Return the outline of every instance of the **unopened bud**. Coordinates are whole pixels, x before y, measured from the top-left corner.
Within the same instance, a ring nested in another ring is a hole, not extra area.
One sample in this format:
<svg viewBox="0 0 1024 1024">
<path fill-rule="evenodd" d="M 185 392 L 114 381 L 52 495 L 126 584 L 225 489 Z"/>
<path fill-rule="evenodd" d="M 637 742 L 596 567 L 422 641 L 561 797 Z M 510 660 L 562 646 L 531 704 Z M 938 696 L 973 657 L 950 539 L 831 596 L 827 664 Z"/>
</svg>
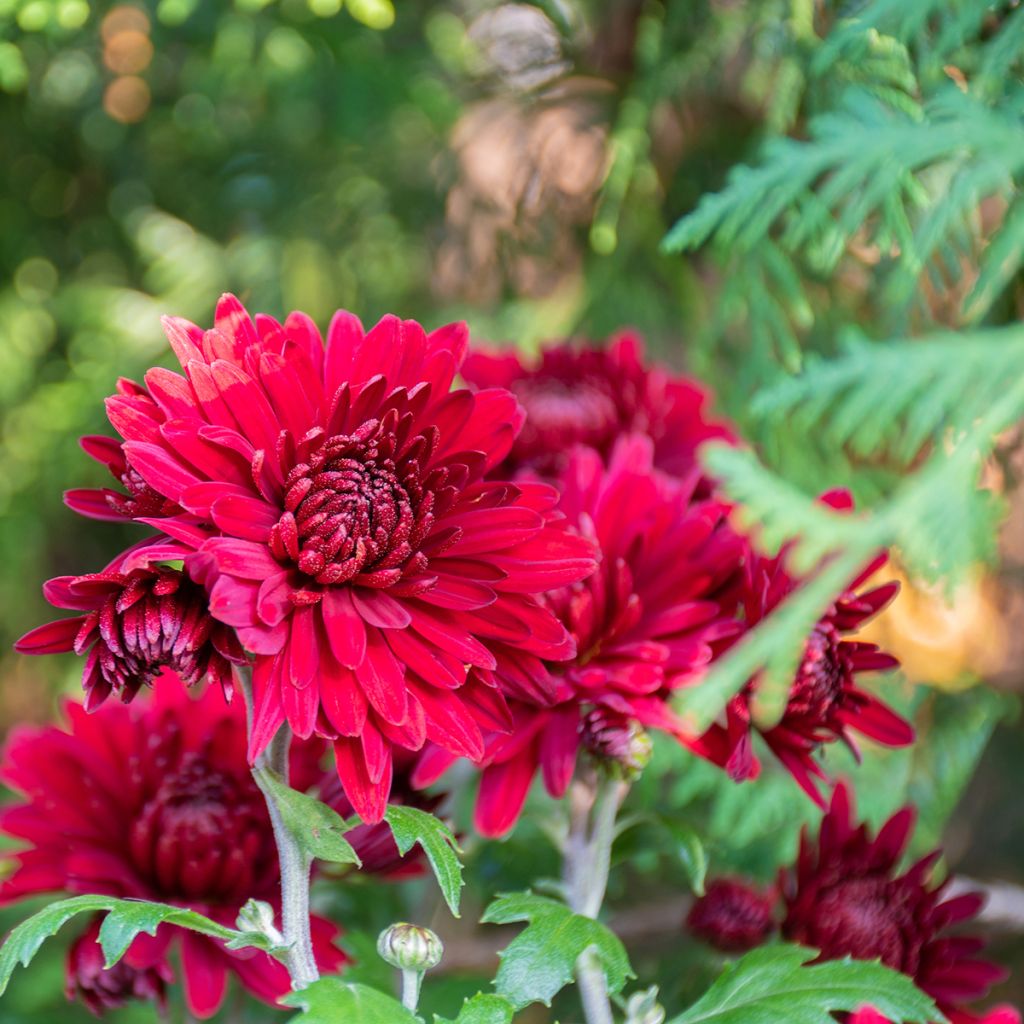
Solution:
<svg viewBox="0 0 1024 1024">
<path fill-rule="evenodd" d="M 629 998 L 626 1005 L 626 1019 L 625 1024 L 664 1024 L 666 1017 L 666 1010 L 657 1002 L 658 990 L 657 986 L 653 986 L 647 990 L 633 994 Z"/>
<path fill-rule="evenodd" d="M 284 946 L 284 937 L 275 924 L 275 914 L 272 906 L 264 901 L 253 899 L 249 899 L 240 910 L 236 919 L 236 926 L 240 931 L 260 934 L 266 937 L 273 946 Z"/>
<path fill-rule="evenodd" d="M 384 930 L 378 938 L 377 950 L 382 959 L 390 965 L 404 971 L 425 972 L 437 966 L 443 955 L 443 944 L 437 935 L 429 929 L 407 923 L 397 923 Z"/>
<path fill-rule="evenodd" d="M 774 929 L 774 893 L 763 892 L 738 879 L 723 878 L 714 880 L 707 887 L 705 895 L 695 901 L 687 917 L 687 924 L 690 931 L 721 951 L 735 953 L 747 952 L 764 943 Z"/>
<path fill-rule="evenodd" d="M 652 743 L 649 736 L 640 723 L 621 714 L 601 707 L 595 707 L 584 718 L 581 737 L 584 748 L 597 760 L 627 781 L 637 778 L 649 762 L 652 752 Z"/>
</svg>

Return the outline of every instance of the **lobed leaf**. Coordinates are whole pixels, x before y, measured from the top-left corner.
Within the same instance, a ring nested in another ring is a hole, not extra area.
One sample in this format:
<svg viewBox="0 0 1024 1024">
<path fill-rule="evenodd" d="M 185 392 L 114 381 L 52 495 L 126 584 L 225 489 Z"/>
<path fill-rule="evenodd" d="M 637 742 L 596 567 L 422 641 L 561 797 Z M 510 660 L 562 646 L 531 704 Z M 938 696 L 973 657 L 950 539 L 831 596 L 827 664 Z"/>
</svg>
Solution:
<svg viewBox="0 0 1024 1024">
<path fill-rule="evenodd" d="M 453 916 L 460 917 L 461 888 L 464 884 L 462 865 L 457 855 L 459 849 L 454 835 L 449 827 L 434 815 L 416 808 L 399 805 L 390 805 L 384 817 L 391 829 L 400 853 L 404 856 L 418 843 L 424 851 L 430 864 Z"/>
<path fill-rule="evenodd" d="M 435 1015 L 433 1024 L 511 1024 L 515 1008 L 505 999 L 499 995 L 479 993 L 473 997 L 465 1001 L 457 1018 L 452 1020 Z"/>
<path fill-rule="evenodd" d="M 394 998 L 366 985 L 346 982 L 334 976 L 324 977 L 302 989 L 282 997 L 280 1001 L 290 1007 L 298 1008 L 303 1012 L 291 1018 L 289 1024 L 421 1024 L 420 1020 Z"/>
</svg>

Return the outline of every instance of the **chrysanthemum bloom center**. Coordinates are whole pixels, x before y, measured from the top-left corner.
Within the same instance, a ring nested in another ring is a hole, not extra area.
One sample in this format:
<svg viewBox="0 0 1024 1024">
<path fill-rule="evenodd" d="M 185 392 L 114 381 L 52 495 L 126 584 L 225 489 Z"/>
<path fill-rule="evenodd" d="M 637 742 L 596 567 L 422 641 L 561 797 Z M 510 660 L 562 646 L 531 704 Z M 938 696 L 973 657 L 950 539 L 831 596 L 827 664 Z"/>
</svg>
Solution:
<svg viewBox="0 0 1024 1024">
<path fill-rule="evenodd" d="M 206 592 L 178 570 L 167 569 L 130 576 L 123 590 L 109 594 L 102 607 L 86 616 L 76 641 L 76 652 L 82 654 L 94 640 L 97 627 L 104 642 L 95 648 L 101 677 L 114 689 L 133 695 L 144 684 L 151 683 L 164 667 L 173 668 L 187 685 L 194 685 L 208 672 L 210 653 L 206 646 L 214 625 L 208 613 Z"/>
<path fill-rule="evenodd" d="M 913 908 L 908 899 L 911 894 L 897 883 L 884 877 L 869 876 L 840 882 L 822 893 L 815 904 L 813 919 L 808 922 L 806 935 L 801 939 L 819 950 L 825 959 L 835 959 L 847 956 L 863 960 L 879 959 L 890 968 L 913 974 L 917 967 L 918 953 Z"/>
<path fill-rule="evenodd" d="M 259 793 L 253 785 L 218 770 L 201 753 L 186 754 L 174 771 L 165 776 L 132 825 L 130 847 L 134 862 L 156 890 L 171 899 L 233 903 L 247 886 L 255 891 L 256 883 L 273 862 L 273 849 Z"/>
<path fill-rule="evenodd" d="M 839 649 L 840 636 L 833 625 L 822 622 L 815 627 L 808 640 L 803 658 L 792 687 L 786 711 L 786 718 L 791 720 L 795 718 L 814 724 L 828 724 L 842 700 L 847 669 Z"/>
<path fill-rule="evenodd" d="M 432 523 L 432 496 L 420 486 L 418 467 L 408 459 L 404 469 L 394 461 L 395 437 L 377 430 L 376 420 L 356 434 L 330 437 L 305 461 L 293 467 L 286 480 L 285 511 L 271 532 L 271 548 L 278 559 L 292 561 L 300 571 L 322 585 L 337 585 L 360 577 L 359 582 L 367 586 L 391 584 L 418 554 L 417 548 Z"/>
<path fill-rule="evenodd" d="M 560 449 L 577 442 L 602 448 L 617 429 L 619 414 L 614 398 L 607 389 L 594 382 L 583 380 L 568 382 L 552 377 L 534 377 L 513 382 L 511 388 L 529 415 L 518 443 L 556 443 Z"/>
</svg>

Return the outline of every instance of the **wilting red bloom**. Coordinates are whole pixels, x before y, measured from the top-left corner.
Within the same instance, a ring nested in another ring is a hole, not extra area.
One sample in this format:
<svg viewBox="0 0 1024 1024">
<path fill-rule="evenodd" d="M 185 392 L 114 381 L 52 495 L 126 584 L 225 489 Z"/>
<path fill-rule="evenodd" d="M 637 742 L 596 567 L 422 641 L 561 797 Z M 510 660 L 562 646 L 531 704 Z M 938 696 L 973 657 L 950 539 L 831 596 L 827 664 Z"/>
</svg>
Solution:
<svg viewBox="0 0 1024 1024">
<path fill-rule="evenodd" d="M 361 871 L 396 880 L 418 876 L 425 871 L 425 858 L 421 847 L 417 844 L 405 857 L 401 854 L 395 842 L 390 826 L 383 822 L 376 824 L 362 824 L 346 833 L 345 837 L 355 850 L 361 861 Z M 411 775 L 416 763 L 416 754 L 396 749 L 394 760 L 394 776 L 389 803 L 415 807 L 433 813 L 443 799 L 443 794 L 428 794 L 411 786 Z M 353 815 L 354 810 L 336 774 L 332 772 L 324 780 L 319 789 L 318 797 L 346 820 Z"/>
<path fill-rule="evenodd" d="M 653 438 L 657 467 L 673 475 L 685 476 L 694 468 L 696 448 L 710 439 L 735 441 L 730 427 L 707 417 L 708 392 L 694 380 L 671 374 L 667 368 L 645 363 L 641 338 L 627 331 L 614 337 L 604 349 L 564 343 L 545 348 L 537 365 L 526 365 L 516 352 L 494 353 L 473 351 L 463 367 L 462 376 L 476 387 L 503 387 L 513 392 L 527 412 L 526 421 L 503 468 L 512 473 L 525 468 L 550 477 L 559 473 L 573 444 L 587 444 L 607 459 L 620 435 L 637 431 Z"/>
<path fill-rule="evenodd" d="M 109 969 L 104 967 L 105 958 L 98 940 L 102 916 L 96 916 L 87 929 L 70 947 L 66 965 L 66 995 L 69 1001 L 77 999 L 84 1003 L 91 1012 L 98 1016 L 134 1000 L 158 1002 L 162 1009 L 166 1004 L 166 986 L 173 981 L 173 973 L 167 963 L 162 962 L 150 967 L 139 969 L 131 966 L 123 959 Z"/>
<path fill-rule="evenodd" d="M 722 878 L 711 881 L 704 895 L 695 901 L 687 917 L 686 923 L 691 932 L 722 951 L 737 953 L 749 951 L 764 943 L 775 927 L 773 916 L 775 894 L 763 892 L 738 879 Z"/>
<path fill-rule="evenodd" d="M 232 664 L 244 664 L 247 659 L 232 629 L 210 616 L 206 591 L 180 570 L 164 566 L 149 566 L 152 559 L 187 553 L 165 545 L 136 547 L 99 573 L 53 578 L 44 585 L 44 595 L 53 606 L 85 612 L 83 616 L 55 621 L 32 630 L 18 641 L 15 649 L 31 655 L 73 651 L 86 657 L 83 678 L 86 710 L 95 710 L 113 691 L 128 703 L 144 684 L 151 684 L 163 671 L 173 671 L 189 686 L 205 680 L 218 684 L 229 698 L 232 692 Z"/>
<path fill-rule="evenodd" d="M 350 313 L 336 314 L 325 346 L 309 318 L 293 313 L 283 326 L 267 316 L 252 320 L 233 296 L 218 305 L 215 328 L 206 332 L 182 320 L 164 324 L 185 375 L 151 369 L 144 389 L 124 386 L 108 403 L 109 419 L 123 438 L 124 465 L 153 493 L 184 512 L 140 518 L 198 550 L 186 564 L 191 575 L 209 588 L 212 615 L 235 629 L 243 645 L 256 654 L 254 674 L 255 719 L 249 754 L 255 758 L 285 719 L 303 739 L 315 732 L 334 741 L 339 776 L 357 813 L 370 823 L 381 820 L 392 780 L 392 748 L 417 750 L 428 740 L 475 760 L 484 753 L 482 729 L 507 729 L 512 719 L 493 678 L 495 643 L 508 642 L 537 657 L 559 659 L 574 653 L 570 635 L 535 595 L 585 576 L 594 567 L 588 542 L 567 532 L 554 509 L 558 495 L 545 485 L 483 479 L 507 454 L 524 417 L 513 395 L 501 389 L 451 390 L 468 342 L 464 325 L 450 325 L 427 335 L 418 324 L 388 316 L 367 333 Z M 470 665 L 483 671 L 467 678 Z"/>
<path fill-rule="evenodd" d="M 873 561 L 837 598 L 811 632 L 781 720 L 771 729 L 760 731 L 769 748 L 819 806 L 826 806 L 814 780 L 828 778 L 814 756 L 821 746 L 840 739 L 856 753 L 852 732 L 858 732 L 879 743 L 895 747 L 909 745 L 915 737 L 911 725 L 856 682 L 858 673 L 897 668 L 897 660 L 873 644 L 843 639 L 878 613 L 895 596 L 899 585 L 895 581 L 862 592 L 857 589 L 886 562 L 884 554 Z M 751 702 L 757 685 L 756 678 L 726 705 L 725 724 L 714 724 L 695 749 L 722 767 L 737 781 L 755 778 L 761 769 L 753 750 Z M 752 554 L 748 560 L 743 605 L 747 626 L 754 627 L 802 583 L 785 571 L 785 548 L 775 559 Z M 853 508 L 849 494 L 838 491 L 825 494 L 821 500 L 837 510 Z"/>
<path fill-rule="evenodd" d="M 280 875 L 271 824 L 263 798 L 252 779 L 246 761 L 245 715 L 240 701 L 228 706 L 214 688 L 192 701 L 182 685 L 167 683 L 127 706 L 110 702 L 91 715 L 78 703 L 67 704 L 68 727 L 21 728 L 11 733 L 0 770 L 0 779 L 23 796 L 0 813 L 0 829 L 25 845 L 10 855 L 16 870 L 0 887 L 0 903 L 49 892 L 91 893 L 155 900 L 193 909 L 232 927 L 241 907 L 251 896 L 279 907 Z M 166 974 L 172 945 L 179 951 L 188 1005 L 195 1016 L 211 1017 L 224 1000 L 228 974 L 233 974 L 257 997 L 271 1003 L 290 989 L 285 967 L 260 950 L 229 950 L 218 940 L 163 924 L 155 936 L 139 935 L 124 956 L 126 971 L 116 976 L 127 983 L 128 971 Z M 331 942 L 339 932 L 327 919 L 313 918 L 316 955 L 325 970 L 336 970 L 346 958 Z"/>
<path fill-rule="evenodd" d="M 485 835 L 501 835 L 514 825 L 538 767 L 548 790 L 555 798 L 563 795 L 572 776 L 580 744 L 582 717 L 595 706 L 689 740 L 667 701 L 675 690 L 693 682 L 712 657 L 714 648 L 735 631 L 733 586 L 740 569 L 741 542 L 725 525 L 727 507 L 718 500 L 693 500 L 693 484 L 674 480 L 654 470 L 651 439 L 635 435 L 620 439 L 606 468 L 595 450 L 576 448 L 560 479 L 561 509 L 579 531 L 593 540 L 599 551 L 599 569 L 585 581 L 551 591 L 546 600 L 576 641 L 577 657 L 569 662 L 542 666 L 555 679 L 555 704 L 541 707 L 544 694 L 530 688 L 541 673 L 529 653 L 508 645 L 497 651 L 503 686 L 514 696 L 515 727 L 510 735 L 490 738 L 476 812 L 476 825 Z M 452 760 L 444 751 L 427 750 L 414 781 L 422 785 L 439 776 Z"/>
<path fill-rule="evenodd" d="M 816 842 L 803 831 L 796 868 L 779 880 L 786 911 L 781 932 L 788 939 L 820 951 L 820 959 L 878 959 L 887 966 L 910 976 L 918 986 L 933 998 L 944 1013 L 967 1013 L 963 1006 L 984 997 L 990 986 L 1006 976 L 1001 968 L 975 957 L 984 946 L 983 940 L 946 931 L 976 915 L 985 900 L 976 893 L 945 899 L 946 884 L 931 886 L 930 874 L 940 854 L 938 850 L 899 874 L 899 866 L 914 824 L 914 811 L 907 807 L 892 817 L 873 839 L 864 824 L 854 825 L 852 795 L 842 783 L 836 789 Z"/>
</svg>

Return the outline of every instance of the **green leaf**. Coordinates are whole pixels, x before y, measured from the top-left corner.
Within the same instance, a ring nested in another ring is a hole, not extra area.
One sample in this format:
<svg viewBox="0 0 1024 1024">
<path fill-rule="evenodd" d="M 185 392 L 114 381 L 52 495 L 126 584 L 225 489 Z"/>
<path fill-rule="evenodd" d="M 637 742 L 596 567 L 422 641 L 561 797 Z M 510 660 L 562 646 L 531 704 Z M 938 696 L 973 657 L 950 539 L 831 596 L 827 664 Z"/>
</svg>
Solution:
<svg viewBox="0 0 1024 1024">
<path fill-rule="evenodd" d="M 460 916 L 461 889 L 464 884 L 462 865 L 457 855 L 459 849 L 454 835 L 449 827 L 435 816 L 416 808 L 391 804 L 386 811 L 385 819 L 391 828 L 397 846 L 403 857 L 417 843 L 422 847 L 434 872 L 448 906 L 456 918 Z"/>
<path fill-rule="evenodd" d="M 301 1009 L 302 1013 L 292 1018 L 289 1024 L 420 1024 L 420 1020 L 394 998 L 366 985 L 347 983 L 336 977 L 324 977 L 299 991 L 283 996 L 280 1001 L 288 1006 Z"/>
<path fill-rule="evenodd" d="M 792 945 L 772 945 L 755 950 L 729 966 L 697 1003 L 668 1024 L 780 1024 L 834 1024 L 833 1011 L 852 1011 L 869 1004 L 892 1021 L 923 1024 L 945 1020 L 929 997 L 915 987 L 911 979 L 876 962 L 844 960 L 810 964 L 816 955 L 815 951 Z"/>
<path fill-rule="evenodd" d="M 661 815 L 658 820 L 671 839 L 674 851 L 685 872 L 691 889 L 698 896 L 704 896 L 707 868 L 707 855 L 702 841 L 695 829 L 687 823 L 676 821 Z"/>
<path fill-rule="evenodd" d="M 257 769 L 261 786 L 271 791 L 285 826 L 309 855 L 318 859 L 335 863 L 361 865 L 360 861 L 354 849 L 344 837 L 354 826 L 317 798 L 299 792 L 286 785 L 276 773 L 268 769 Z"/>
<path fill-rule="evenodd" d="M 541 1002 L 548 1006 L 554 995 L 573 981 L 576 962 L 585 951 L 594 949 L 598 963 L 605 975 L 610 994 L 618 993 L 633 975 L 626 952 L 619 939 L 601 923 L 573 912 L 562 903 L 527 892 L 500 896 L 487 910 L 482 919 L 484 923 L 504 924 L 522 921 L 528 922 L 528 927 L 500 954 L 501 962 L 495 982 L 498 993 L 506 998 L 518 1009 L 532 1002 Z"/>
<path fill-rule="evenodd" d="M 457 1018 L 452 1020 L 435 1015 L 433 1024 L 511 1024 L 515 1009 L 507 1000 L 497 995 L 480 993 L 465 1001 Z"/>
<path fill-rule="evenodd" d="M 98 936 L 105 955 L 105 967 L 111 967 L 122 957 L 130 944 L 142 932 L 153 936 L 161 923 L 180 926 L 227 942 L 234 948 L 255 947 L 270 951 L 268 939 L 255 933 L 244 933 L 221 925 L 200 914 L 182 908 L 144 901 L 126 900 L 100 895 L 83 895 L 55 902 L 16 926 L 0 950 L 0 995 L 4 992 L 16 966 L 29 964 L 44 941 L 55 934 L 70 919 L 80 913 L 107 911 Z"/>
</svg>

